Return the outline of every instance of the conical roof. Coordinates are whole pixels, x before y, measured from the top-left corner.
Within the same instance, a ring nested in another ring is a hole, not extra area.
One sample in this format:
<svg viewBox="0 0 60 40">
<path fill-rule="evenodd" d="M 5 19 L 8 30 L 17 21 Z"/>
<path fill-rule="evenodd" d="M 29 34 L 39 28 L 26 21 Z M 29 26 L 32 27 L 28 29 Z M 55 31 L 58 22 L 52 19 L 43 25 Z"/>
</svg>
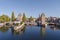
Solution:
<svg viewBox="0 0 60 40">
<path fill-rule="evenodd" d="M 45 16 L 44 12 L 43 14 L 42 12 L 41 16 Z"/>
<path fill-rule="evenodd" d="M 21 12 L 18 16 L 22 16 Z"/>
</svg>

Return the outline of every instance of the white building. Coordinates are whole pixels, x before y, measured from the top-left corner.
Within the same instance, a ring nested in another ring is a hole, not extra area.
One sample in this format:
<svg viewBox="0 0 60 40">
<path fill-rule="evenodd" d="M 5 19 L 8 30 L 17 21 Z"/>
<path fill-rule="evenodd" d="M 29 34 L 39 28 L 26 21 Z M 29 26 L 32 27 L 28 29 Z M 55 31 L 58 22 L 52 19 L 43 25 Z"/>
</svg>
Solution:
<svg viewBox="0 0 60 40">
<path fill-rule="evenodd" d="M 20 13 L 17 17 L 15 21 L 13 22 L 16 23 L 20 23 L 22 21 L 23 15 Z"/>
</svg>

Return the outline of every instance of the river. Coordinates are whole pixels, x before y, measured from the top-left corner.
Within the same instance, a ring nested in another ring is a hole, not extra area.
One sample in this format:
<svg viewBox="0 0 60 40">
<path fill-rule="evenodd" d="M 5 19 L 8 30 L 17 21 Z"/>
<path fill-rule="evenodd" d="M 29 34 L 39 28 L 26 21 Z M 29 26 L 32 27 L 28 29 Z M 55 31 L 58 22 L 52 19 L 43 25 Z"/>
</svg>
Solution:
<svg viewBox="0 0 60 40">
<path fill-rule="evenodd" d="M 29 25 L 25 26 L 25 28 L 23 30 L 16 32 L 12 30 L 10 30 L 12 29 L 7 27 L 1 28 L 0 29 L 0 40 L 60 40 L 60 27 L 54 26 L 53 25 L 45 27 L 39 26 L 30 26 Z"/>
</svg>

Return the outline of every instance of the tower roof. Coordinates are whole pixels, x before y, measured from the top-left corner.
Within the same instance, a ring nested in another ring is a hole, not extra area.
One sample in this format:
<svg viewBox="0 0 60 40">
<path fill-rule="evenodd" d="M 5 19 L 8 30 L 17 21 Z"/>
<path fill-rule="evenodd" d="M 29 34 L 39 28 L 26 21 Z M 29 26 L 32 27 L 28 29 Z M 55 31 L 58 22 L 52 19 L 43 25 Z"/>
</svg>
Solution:
<svg viewBox="0 0 60 40">
<path fill-rule="evenodd" d="M 43 14 L 42 12 L 41 16 L 45 16 L 44 12 Z"/>
<path fill-rule="evenodd" d="M 21 12 L 18 16 L 22 16 Z"/>
</svg>

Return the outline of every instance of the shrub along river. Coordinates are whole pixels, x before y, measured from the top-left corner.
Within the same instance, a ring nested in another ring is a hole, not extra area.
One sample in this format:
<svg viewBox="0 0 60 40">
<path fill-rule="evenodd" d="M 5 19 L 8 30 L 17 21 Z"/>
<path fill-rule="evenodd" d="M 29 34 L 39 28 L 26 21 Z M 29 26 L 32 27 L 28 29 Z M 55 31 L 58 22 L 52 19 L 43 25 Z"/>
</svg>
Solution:
<svg viewBox="0 0 60 40">
<path fill-rule="evenodd" d="M 60 27 L 52 25 L 50 26 L 45 27 L 39 26 L 32 26 L 29 25 L 25 26 L 23 30 L 17 32 L 12 30 L 10 30 L 12 29 L 8 27 L 4 27 L 0 28 L 0 40 L 60 40 Z"/>
</svg>

